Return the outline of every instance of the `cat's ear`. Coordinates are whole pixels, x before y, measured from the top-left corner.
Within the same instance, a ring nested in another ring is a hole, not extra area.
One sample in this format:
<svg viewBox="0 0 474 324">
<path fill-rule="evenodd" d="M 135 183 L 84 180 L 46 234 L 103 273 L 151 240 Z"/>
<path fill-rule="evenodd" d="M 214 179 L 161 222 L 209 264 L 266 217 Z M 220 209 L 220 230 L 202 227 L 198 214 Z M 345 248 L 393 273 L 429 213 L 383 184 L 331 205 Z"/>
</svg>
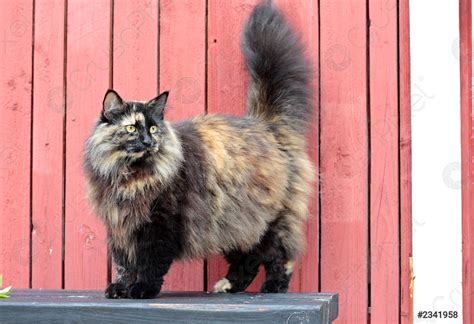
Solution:
<svg viewBox="0 0 474 324">
<path fill-rule="evenodd" d="M 103 115 L 108 119 L 109 119 L 113 116 L 112 112 L 117 109 L 119 109 L 123 107 L 123 101 L 122 99 L 117 92 L 111 89 L 108 89 L 106 93 L 103 100 Z"/>
<path fill-rule="evenodd" d="M 169 93 L 170 92 L 166 91 L 161 94 L 155 98 L 151 100 L 146 103 L 147 108 L 151 110 L 153 114 L 156 118 L 163 119 L 164 108 L 165 108 L 169 94 Z"/>
</svg>

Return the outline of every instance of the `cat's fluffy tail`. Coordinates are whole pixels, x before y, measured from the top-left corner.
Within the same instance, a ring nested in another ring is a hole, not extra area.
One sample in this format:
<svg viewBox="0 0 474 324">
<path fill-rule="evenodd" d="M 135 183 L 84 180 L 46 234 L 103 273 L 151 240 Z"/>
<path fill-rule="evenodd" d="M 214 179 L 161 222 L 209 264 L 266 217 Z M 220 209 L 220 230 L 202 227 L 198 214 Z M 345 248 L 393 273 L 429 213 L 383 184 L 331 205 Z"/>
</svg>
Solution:
<svg viewBox="0 0 474 324">
<path fill-rule="evenodd" d="M 299 131 L 305 129 L 311 113 L 312 108 L 310 90 L 311 68 L 303 53 L 303 47 L 298 36 L 287 23 L 281 13 L 269 0 L 262 2 L 255 7 L 243 31 L 242 48 L 251 79 L 248 94 L 248 115 L 269 120 L 282 120 L 292 126 Z"/>
</svg>

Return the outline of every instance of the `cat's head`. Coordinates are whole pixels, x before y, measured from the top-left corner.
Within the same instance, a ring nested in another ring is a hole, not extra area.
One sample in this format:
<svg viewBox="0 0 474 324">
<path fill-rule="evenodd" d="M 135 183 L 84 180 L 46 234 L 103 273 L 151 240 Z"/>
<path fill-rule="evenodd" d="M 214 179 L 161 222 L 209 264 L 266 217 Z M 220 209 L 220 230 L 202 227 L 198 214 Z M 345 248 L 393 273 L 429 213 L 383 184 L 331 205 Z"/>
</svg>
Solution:
<svg viewBox="0 0 474 324">
<path fill-rule="evenodd" d="M 131 166 L 153 167 L 160 168 L 159 172 L 164 173 L 170 167 L 164 164 L 164 160 L 171 162 L 179 159 L 181 155 L 181 149 L 173 129 L 164 119 L 164 111 L 168 96 L 168 91 L 149 101 L 124 101 L 115 90 L 107 90 L 103 102 L 103 107 L 98 121 L 86 145 L 86 167 L 108 177 L 121 172 Z"/>
<path fill-rule="evenodd" d="M 139 193 L 153 192 L 153 188 L 157 189 L 170 183 L 178 173 L 184 159 L 180 138 L 173 125 L 165 121 L 163 114 L 168 96 L 168 92 L 163 93 L 151 100 L 142 102 L 138 101 L 124 101 L 114 90 L 108 90 L 103 101 L 103 108 L 92 133 L 86 141 L 84 166 L 88 180 L 90 197 L 95 197 L 92 201 L 97 201 L 101 188 L 112 185 L 115 189 L 115 194 L 119 195 L 120 199 L 132 199 Z"/>
<path fill-rule="evenodd" d="M 107 131 L 103 133 L 108 135 L 104 140 L 114 144 L 115 148 L 131 158 L 136 158 L 145 157 L 159 151 L 166 129 L 163 118 L 166 104 L 168 96 L 168 92 L 164 92 L 155 98 L 146 102 L 134 101 L 124 101 L 115 90 L 108 90 L 105 95 L 103 102 L 103 107 L 100 118 L 100 122 Z"/>
</svg>

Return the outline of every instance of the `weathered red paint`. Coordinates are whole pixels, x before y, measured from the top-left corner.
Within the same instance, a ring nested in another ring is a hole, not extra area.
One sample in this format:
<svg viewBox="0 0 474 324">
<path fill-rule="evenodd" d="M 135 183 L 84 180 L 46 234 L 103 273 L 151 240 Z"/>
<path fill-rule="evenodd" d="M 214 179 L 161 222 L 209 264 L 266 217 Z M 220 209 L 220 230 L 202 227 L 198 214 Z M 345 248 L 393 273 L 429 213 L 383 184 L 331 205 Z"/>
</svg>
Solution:
<svg viewBox="0 0 474 324">
<path fill-rule="evenodd" d="M 410 57 L 409 0 L 401 0 L 399 3 L 399 34 L 398 38 L 399 46 L 399 113 L 400 135 L 399 146 L 400 166 L 399 177 L 400 181 L 399 185 L 400 195 L 400 315 L 401 323 L 406 324 L 413 323 L 413 285 L 412 252 L 412 183 L 411 178 L 412 170 L 411 137 L 411 98 L 410 65 Z"/>
<path fill-rule="evenodd" d="M 33 3 L 27 0 L 2 2 L 0 13 L 0 148 L 0 271 L 4 278 L 4 284 L 25 288 L 29 287 L 30 273 L 29 261 L 30 249 L 30 164 L 32 72 L 32 37 Z"/>
<path fill-rule="evenodd" d="M 205 41 L 206 35 L 206 0 L 188 0 L 182 1 L 160 0 L 160 18 L 159 85 L 160 91 L 170 91 L 168 109 L 165 113 L 165 118 L 172 121 L 188 118 L 196 115 L 205 113 L 205 103 L 206 45 Z M 204 289 L 204 263 L 201 259 L 190 262 L 180 262 L 174 263 L 166 277 L 163 289 L 168 290 L 183 290 L 192 291 Z"/>
<path fill-rule="evenodd" d="M 318 174 L 319 164 L 319 131 L 318 127 L 319 105 L 318 69 L 319 55 L 318 2 L 314 0 L 301 0 L 297 1 L 291 0 L 280 0 L 275 3 L 283 10 L 286 17 L 290 22 L 293 28 L 301 32 L 301 39 L 306 49 L 306 53 L 311 62 L 314 73 L 314 80 L 312 84 L 313 98 L 314 109 L 310 126 L 307 133 L 308 144 L 308 152 L 315 168 L 316 173 Z M 290 284 L 290 291 L 314 292 L 318 291 L 319 277 L 319 246 L 318 242 L 319 224 L 318 206 L 319 196 L 318 187 L 320 178 L 316 176 L 317 180 L 313 184 L 313 190 L 312 197 L 310 201 L 310 215 L 306 225 L 306 240 L 305 251 L 296 265 L 292 280 Z"/>
<path fill-rule="evenodd" d="M 5 283 L 21 287 L 60 287 L 64 279 L 65 288 L 103 288 L 109 277 L 104 226 L 92 213 L 85 197 L 82 157 L 84 142 L 98 113 L 105 89 L 113 86 L 127 99 L 148 99 L 165 90 L 171 91 L 167 120 L 177 120 L 208 112 L 244 115 L 246 97 L 247 75 L 240 49 L 240 29 L 257 0 L 151 0 L 135 2 L 111 0 L 51 2 L 30 1 L 3 1 L 0 12 L 0 95 L 2 113 L 0 132 L 0 197 L 2 204 L 0 211 L 0 273 L 4 273 Z M 408 0 L 389 1 L 276 0 L 295 29 L 299 30 L 315 69 L 314 91 L 315 111 L 308 135 L 309 151 L 322 183 L 315 183 L 310 209 L 312 215 L 306 227 L 307 249 L 295 270 L 291 291 L 335 291 L 340 293 L 340 322 L 360 322 L 368 320 L 368 293 L 371 297 L 371 321 L 410 323 L 412 314 L 410 258 L 411 254 L 411 169 L 410 88 Z M 227 265 L 221 257 L 210 257 L 207 262 L 177 263 L 165 279 L 165 290 L 210 290 L 213 283 L 226 273 Z M 474 149 L 469 137 L 471 124 L 468 105 L 470 87 L 463 83 L 463 120 L 464 242 L 464 286 L 473 288 L 469 260 L 473 249 L 469 234 L 473 226 L 469 200 L 470 155 Z M 461 52 L 470 47 L 470 18 L 461 16 Z M 469 56 L 461 56 L 465 81 L 470 79 Z M 264 277 L 261 273 L 248 290 L 257 291 Z M 470 0 L 461 0 L 461 12 L 470 12 Z M 465 287 L 464 305 L 472 305 L 472 300 Z M 370 278 L 368 244 L 371 245 Z M 64 248 L 64 274 L 61 253 Z M 33 11 L 36 15 L 33 34 Z M 33 227 L 30 234 L 30 215 Z"/>
<path fill-rule="evenodd" d="M 65 4 L 61 1 L 51 1 L 43 3 L 35 2 L 34 64 L 33 69 L 34 73 L 33 104 L 36 109 L 33 109 L 32 174 L 32 288 L 62 288 L 62 264 L 63 244 L 62 240 L 63 210 L 63 203 L 64 123 L 65 112 L 64 65 L 64 45 Z"/>
<path fill-rule="evenodd" d="M 397 87 L 399 75 L 398 69 L 397 0 L 369 0 L 369 8 L 370 28 L 369 32 L 370 42 L 370 73 L 369 77 L 370 103 L 370 240 L 370 279 L 371 309 L 370 319 L 374 323 L 393 323 L 398 321 L 399 315 L 399 290 L 400 286 L 399 273 L 399 205 L 398 194 L 399 188 L 398 177 L 399 169 L 398 152 L 399 148 L 398 113 L 399 100 Z"/>
<path fill-rule="evenodd" d="M 321 29 L 320 33 L 321 69 L 321 135 L 320 139 L 321 151 L 321 275 L 321 290 L 326 291 L 337 291 L 340 295 L 340 311 L 338 319 L 344 323 L 362 323 L 367 321 L 368 303 L 368 213 L 369 209 L 368 156 L 368 129 L 367 40 L 367 3 L 363 1 L 344 1 L 320 0 Z"/>
<path fill-rule="evenodd" d="M 243 115 L 245 111 L 247 81 L 247 75 L 242 55 L 240 51 L 240 33 L 243 23 L 250 13 L 257 0 L 208 0 L 208 24 L 207 51 L 208 55 L 207 68 L 208 81 L 207 90 L 207 113 L 223 113 Z M 208 290 L 212 290 L 213 285 L 227 273 L 227 264 L 222 256 L 215 256 L 208 259 L 207 279 L 208 283 Z M 248 291 L 258 290 L 258 285 L 254 282 Z M 261 274 L 257 279 L 261 281 Z"/>
<path fill-rule="evenodd" d="M 110 0 L 89 1 L 85 0 L 74 0 L 68 2 L 67 18 L 67 59 L 66 115 L 65 194 L 65 271 L 64 276 L 65 288 L 76 288 L 80 289 L 91 288 L 103 289 L 107 282 L 107 253 L 105 228 L 100 220 L 92 213 L 86 197 L 85 181 L 82 167 L 84 143 L 91 130 L 101 108 L 104 92 L 110 85 L 110 57 L 109 53 L 111 18 L 111 4 Z"/>
<path fill-rule="evenodd" d="M 462 135 L 461 139 L 462 145 L 462 212 L 463 216 L 462 223 L 463 279 L 463 319 L 464 323 L 472 323 L 474 320 L 474 267 L 473 263 L 474 255 L 474 176 L 474 167 L 473 163 L 474 155 L 473 117 L 472 108 L 472 11 L 472 4 L 471 0 L 459 0 L 460 20 L 460 54 L 461 88 L 461 129 Z"/>
<path fill-rule="evenodd" d="M 144 100 L 153 98 L 156 94 L 158 86 L 158 30 L 157 26 L 158 16 L 158 0 L 144 2 L 126 1 L 115 1 L 113 7 L 113 28 L 112 33 L 113 43 L 112 56 L 111 87 L 117 90 L 122 97 L 127 100 Z M 115 269 L 112 261 L 111 264 L 111 280 L 115 280 Z"/>
</svg>

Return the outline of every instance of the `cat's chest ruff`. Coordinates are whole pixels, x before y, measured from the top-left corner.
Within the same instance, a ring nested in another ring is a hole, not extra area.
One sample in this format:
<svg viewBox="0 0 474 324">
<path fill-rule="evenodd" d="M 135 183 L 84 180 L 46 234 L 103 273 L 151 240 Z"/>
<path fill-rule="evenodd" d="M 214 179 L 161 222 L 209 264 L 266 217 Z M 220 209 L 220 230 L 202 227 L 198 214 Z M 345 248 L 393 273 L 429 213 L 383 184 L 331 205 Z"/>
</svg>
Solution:
<svg viewBox="0 0 474 324">
<path fill-rule="evenodd" d="M 139 198 L 135 201 L 132 199 L 125 201 L 117 201 L 110 203 L 107 209 L 106 213 L 106 217 L 107 222 L 112 228 L 119 227 L 136 227 L 136 226 L 150 221 L 150 204 L 146 202 Z"/>
<path fill-rule="evenodd" d="M 142 224 L 150 222 L 150 207 L 154 197 L 155 191 L 152 185 L 152 180 L 145 177 L 139 177 L 123 183 L 113 188 L 110 197 L 112 199 L 107 199 L 103 202 L 106 206 L 101 210 L 105 210 L 105 218 L 110 228 L 111 232 L 116 233 L 121 236 L 128 235 Z"/>
<path fill-rule="evenodd" d="M 142 197 L 146 198 L 150 198 L 153 196 L 153 192 L 157 190 L 157 186 L 160 184 L 159 177 L 153 174 L 148 174 L 134 173 L 129 175 L 125 176 L 123 180 L 119 182 L 115 189 L 118 195 L 118 197 L 121 201 L 126 200 L 131 200 L 139 202 Z"/>
</svg>

